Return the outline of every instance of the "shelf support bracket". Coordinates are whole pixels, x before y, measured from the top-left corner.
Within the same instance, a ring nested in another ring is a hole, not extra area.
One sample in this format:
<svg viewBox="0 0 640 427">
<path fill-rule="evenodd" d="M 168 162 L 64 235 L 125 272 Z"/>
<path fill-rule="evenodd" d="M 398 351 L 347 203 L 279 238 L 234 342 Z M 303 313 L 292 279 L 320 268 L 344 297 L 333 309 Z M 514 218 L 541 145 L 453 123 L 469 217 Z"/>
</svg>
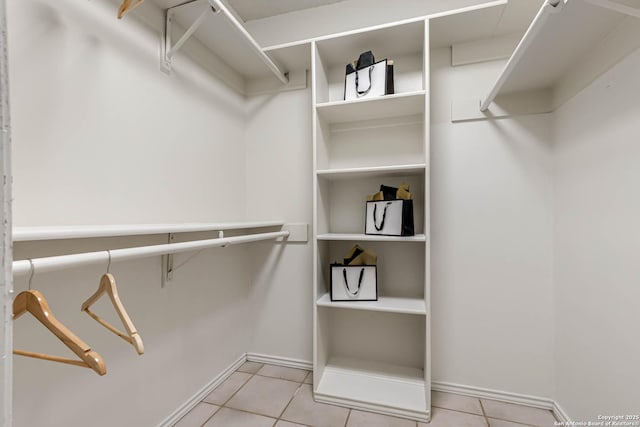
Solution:
<svg viewBox="0 0 640 427">
<path fill-rule="evenodd" d="M 175 44 L 173 44 L 172 37 L 172 27 L 175 13 L 174 9 L 184 5 L 184 4 L 165 10 L 165 23 L 163 33 L 161 52 L 161 70 L 167 74 L 171 74 L 171 62 L 173 56 L 195 32 L 202 24 L 210 12 L 216 13 L 220 12 L 212 6 L 206 8 L 185 32 Z"/>
<path fill-rule="evenodd" d="M 170 282 L 173 278 L 174 262 L 174 258 L 173 254 L 168 254 L 163 256 L 162 257 L 162 276 L 161 287 L 164 288 L 168 282 Z M 168 233 L 168 243 L 175 243 L 175 235 L 172 233 Z"/>
</svg>

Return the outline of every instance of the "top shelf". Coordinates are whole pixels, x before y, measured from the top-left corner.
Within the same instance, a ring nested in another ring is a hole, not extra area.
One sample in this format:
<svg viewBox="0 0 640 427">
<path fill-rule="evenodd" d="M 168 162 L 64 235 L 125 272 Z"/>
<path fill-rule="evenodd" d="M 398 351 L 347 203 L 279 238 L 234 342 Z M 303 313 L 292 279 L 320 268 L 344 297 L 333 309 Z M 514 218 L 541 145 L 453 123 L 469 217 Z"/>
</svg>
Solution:
<svg viewBox="0 0 640 427">
<path fill-rule="evenodd" d="M 338 66 L 343 69 L 345 65 L 356 59 L 359 53 L 371 50 L 377 59 L 393 59 L 401 56 L 422 55 L 425 43 L 425 29 L 424 18 L 417 20 L 405 21 L 338 34 L 316 39 L 317 46 L 324 66 L 328 69 Z"/>
<path fill-rule="evenodd" d="M 215 57 L 208 62 L 224 74 L 230 72 L 244 80 L 262 79 L 267 78 L 276 81 L 280 78 L 267 62 L 271 61 L 279 69 L 277 74 L 303 71 L 309 68 L 309 60 L 310 44 L 289 44 L 267 49 L 262 48 L 245 29 L 243 24 L 232 12 L 220 11 L 214 14 L 210 2 L 206 0 L 197 0 L 167 9 L 168 28 L 176 24 L 184 30 L 174 32 L 171 36 L 173 42 L 177 42 L 180 36 L 195 23 L 201 22 L 202 25 L 197 25 L 192 35 L 213 52 Z M 213 4 L 219 4 L 212 0 Z"/>
<path fill-rule="evenodd" d="M 597 65 L 599 71 L 585 70 L 581 65 L 583 60 L 589 56 L 591 52 L 608 39 L 625 18 L 624 14 L 591 4 L 584 0 L 574 0 L 566 2 L 561 0 L 556 7 L 545 2 L 501 73 L 485 101 L 486 106 L 497 96 L 545 90 L 556 91 L 561 84 L 569 79 L 581 78 L 586 73 L 591 73 L 590 78 L 583 86 L 572 88 L 572 92 L 563 98 L 554 100 L 554 107 L 580 90 L 607 68 L 602 69 L 603 64 Z M 622 58 L 613 58 L 609 52 L 606 59 L 610 66 Z M 554 93 L 554 99 L 559 96 Z"/>
<path fill-rule="evenodd" d="M 281 221 L 256 221 L 250 222 L 206 223 L 160 224 L 118 225 L 69 226 L 31 227 L 13 227 L 13 241 L 32 241 L 88 238 L 145 235 L 211 231 L 219 231 L 260 228 L 281 227 L 285 223 Z"/>
</svg>

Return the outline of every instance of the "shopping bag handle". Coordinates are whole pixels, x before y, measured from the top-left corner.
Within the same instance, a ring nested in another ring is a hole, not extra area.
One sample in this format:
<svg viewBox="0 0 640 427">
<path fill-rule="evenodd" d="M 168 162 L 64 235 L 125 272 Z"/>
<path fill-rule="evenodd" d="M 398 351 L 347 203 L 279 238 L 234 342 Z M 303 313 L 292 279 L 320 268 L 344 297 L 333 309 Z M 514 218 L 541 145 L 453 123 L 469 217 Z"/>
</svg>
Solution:
<svg viewBox="0 0 640 427">
<path fill-rule="evenodd" d="M 346 268 L 343 268 L 343 272 L 344 284 L 348 294 L 354 297 L 358 296 L 359 293 L 361 289 L 364 274 L 365 268 L 363 267 L 360 272 L 357 289 L 355 291 L 351 291 L 348 281 Z"/>
<path fill-rule="evenodd" d="M 381 231 L 384 227 L 386 216 L 388 206 L 391 205 L 391 202 L 387 202 L 384 209 L 380 226 L 378 226 L 376 222 L 377 212 L 377 205 L 379 204 L 375 203 L 374 206 L 373 215 L 374 225 L 377 231 Z"/>
<path fill-rule="evenodd" d="M 359 71 L 361 70 L 356 70 L 355 75 L 355 85 L 356 91 L 358 96 L 363 96 L 367 94 L 368 94 L 372 87 L 372 73 L 374 66 L 375 65 L 368 66 L 369 70 L 369 87 L 365 90 L 363 91 L 359 90 Z"/>
</svg>

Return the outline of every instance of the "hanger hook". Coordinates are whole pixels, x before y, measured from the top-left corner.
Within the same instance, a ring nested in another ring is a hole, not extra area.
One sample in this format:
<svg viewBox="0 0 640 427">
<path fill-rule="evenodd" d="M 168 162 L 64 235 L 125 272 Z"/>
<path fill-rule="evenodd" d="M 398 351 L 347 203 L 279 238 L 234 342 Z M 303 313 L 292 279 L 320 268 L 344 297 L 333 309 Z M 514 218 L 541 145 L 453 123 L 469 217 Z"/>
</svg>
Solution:
<svg viewBox="0 0 640 427">
<path fill-rule="evenodd" d="M 108 259 L 107 274 L 109 274 L 110 270 L 111 263 L 112 259 L 111 258 L 111 254 L 110 250 L 107 250 L 108 254 Z"/>
<path fill-rule="evenodd" d="M 28 289 L 31 290 L 32 284 L 32 280 L 35 273 L 35 268 L 32 259 L 28 259 L 28 260 L 30 264 L 30 274 L 28 282 Z"/>
</svg>

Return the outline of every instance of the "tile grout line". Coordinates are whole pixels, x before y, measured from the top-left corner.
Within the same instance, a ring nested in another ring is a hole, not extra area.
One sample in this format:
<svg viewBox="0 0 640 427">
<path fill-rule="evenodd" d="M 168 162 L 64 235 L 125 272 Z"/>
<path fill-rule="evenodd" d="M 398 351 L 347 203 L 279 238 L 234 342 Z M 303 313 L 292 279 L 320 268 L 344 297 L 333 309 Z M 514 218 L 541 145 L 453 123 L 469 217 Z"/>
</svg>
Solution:
<svg viewBox="0 0 640 427">
<path fill-rule="evenodd" d="M 491 425 L 488 417 L 486 414 L 486 412 L 482 403 L 482 400 L 480 399 L 478 399 L 479 405 L 480 403 L 481 410 L 485 419 L 485 421 L 487 425 L 487 427 L 491 427 Z"/>
<path fill-rule="evenodd" d="M 292 382 L 294 383 L 303 384 L 303 382 L 306 378 L 306 374 L 304 379 L 300 381 L 298 381 L 285 378 L 269 376 L 265 375 L 257 374 L 256 372 L 255 376 L 259 376 L 259 377 L 275 379 Z"/>
<path fill-rule="evenodd" d="M 442 406 L 433 405 L 432 403 L 432 408 L 445 409 L 443 410 L 453 411 L 466 414 L 478 416 L 482 417 L 486 416 L 484 414 L 480 414 L 463 410 L 456 409 L 444 407 Z"/>
<path fill-rule="evenodd" d="M 523 423 L 519 421 L 515 421 L 508 419 L 501 418 L 495 417 L 488 417 L 486 418 L 500 421 L 503 421 L 515 424 L 526 427 L 541 427 L 541 426 L 530 424 Z"/>
<path fill-rule="evenodd" d="M 257 373 L 262 367 L 269 364 L 263 364 L 255 373 L 245 372 L 237 370 L 234 372 L 239 372 L 249 374 L 250 376 L 243 384 L 220 408 L 220 409 L 224 408 L 259 416 L 274 419 L 274 426 L 279 421 L 290 422 L 281 418 L 284 413 L 304 383 L 285 379 L 265 376 Z M 298 384 L 298 387 L 280 415 L 281 416 L 275 417 L 250 411 L 239 409 L 234 408 L 226 406 L 229 401 L 252 379 L 255 375 L 260 377 L 274 379 L 291 382 Z M 213 417 L 210 417 L 205 423 L 209 421 Z M 305 374 L 305 379 L 307 377 Z"/>
<path fill-rule="evenodd" d="M 220 407 L 203 423 L 201 427 L 204 427 L 221 409 L 225 408 L 230 409 L 225 406 L 253 377 L 255 375 L 249 373 L 236 370 L 229 377 L 235 373 L 239 372 L 244 373 L 250 375 L 248 379 L 221 405 L 215 405 Z M 207 403 L 209 402 L 204 402 L 204 398 L 200 403 Z M 218 386 L 218 387 L 225 383 L 224 382 Z M 224 381 L 226 382 L 229 378 Z"/>
<path fill-rule="evenodd" d="M 203 427 L 224 407 L 218 405 L 210 404 L 207 402 L 202 401 L 198 403 L 204 403 L 209 405 L 216 406 L 218 407 L 211 416 L 208 417 L 203 423 L 201 427 Z"/>
<path fill-rule="evenodd" d="M 349 421 L 352 411 L 353 410 L 349 408 L 348 414 L 346 419 L 345 422 L 344 427 L 347 427 L 347 425 Z"/>
<path fill-rule="evenodd" d="M 222 405 L 216 405 L 213 403 L 205 402 L 203 398 L 199 403 L 206 403 L 212 405 L 218 406 L 218 409 L 208 418 L 205 421 L 200 427 L 203 427 L 223 408 L 226 408 L 226 404 L 247 384 L 252 377 L 253 379 L 253 374 L 249 374 L 249 378 L 233 393 Z M 225 383 L 229 378 L 225 379 L 217 388 L 221 385 Z M 229 377 L 239 371 L 237 370 L 233 371 Z M 244 374 L 248 374 L 248 372 L 241 372 Z M 208 395 L 204 397 L 206 399 Z"/>
<path fill-rule="evenodd" d="M 485 418 L 489 427 L 491 426 L 490 421 L 488 420 L 492 419 L 496 420 L 509 422 L 515 424 L 517 424 L 528 427 L 539 427 L 532 424 L 527 424 L 512 420 L 503 418 L 495 417 L 489 417 L 486 413 L 481 399 L 477 399 L 479 400 L 482 411 Z M 518 406 L 524 406 L 522 405 L 515 405 Z"/>
<path fill-rule="evenodd" d="M 294 399 L 301 389 L 303 384 L 299 382 L 299 385 L 286 405 L 277 418 L 277 421 L 282 420 L 282 417 L 291 403 Z M 288 420 L 283 420 L 286 421 Z"/>
<path fill-rule="evenodd" d="M 224 407 L 228 404 L 231 399 L 242 389 L 255 375 L 256 374 L 250 374 L 250 377 L 244 382 L 242 384 L 225 402 L 220 406 Z M 234 371 L 234 373 L 237 373 L 239 371 Z M 246 375 L 246 372 L 242 372 L 245 373 Z"/>
</svg>

